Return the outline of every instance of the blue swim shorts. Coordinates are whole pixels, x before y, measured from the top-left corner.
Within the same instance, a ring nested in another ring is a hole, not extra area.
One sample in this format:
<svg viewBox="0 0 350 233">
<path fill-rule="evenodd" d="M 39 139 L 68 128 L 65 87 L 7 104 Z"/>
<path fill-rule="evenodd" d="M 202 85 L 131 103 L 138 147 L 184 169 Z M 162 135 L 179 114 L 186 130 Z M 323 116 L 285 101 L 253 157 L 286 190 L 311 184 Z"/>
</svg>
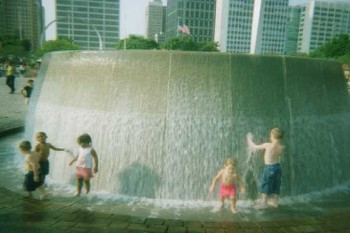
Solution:
<svg viewBox="0 0 350 233">
<path fill-rule="evenodd" d="M 261 179 L 260 192 L 264 194 L 280 194 L 281 178 L 282 172 L 281 167 L 279 163 L 271 165 L 265 165 L 263 175 Z"/>
</svg>

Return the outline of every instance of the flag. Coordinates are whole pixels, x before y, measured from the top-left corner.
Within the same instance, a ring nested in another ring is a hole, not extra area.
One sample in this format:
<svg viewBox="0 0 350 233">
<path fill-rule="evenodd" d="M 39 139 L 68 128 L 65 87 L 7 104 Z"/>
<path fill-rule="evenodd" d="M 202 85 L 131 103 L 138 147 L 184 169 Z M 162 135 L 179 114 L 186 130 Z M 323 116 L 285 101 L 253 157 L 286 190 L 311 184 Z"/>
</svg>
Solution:
<svg viewBox="0 0 350 233">
<path fill-rule="evenodd" d="M 179 25 L 178 26 L 178 31 L 180 31 L 184 34 L 190 35 L 190 31 L 187 25 L 181 25 L 183 26 Z"/>
</svg>

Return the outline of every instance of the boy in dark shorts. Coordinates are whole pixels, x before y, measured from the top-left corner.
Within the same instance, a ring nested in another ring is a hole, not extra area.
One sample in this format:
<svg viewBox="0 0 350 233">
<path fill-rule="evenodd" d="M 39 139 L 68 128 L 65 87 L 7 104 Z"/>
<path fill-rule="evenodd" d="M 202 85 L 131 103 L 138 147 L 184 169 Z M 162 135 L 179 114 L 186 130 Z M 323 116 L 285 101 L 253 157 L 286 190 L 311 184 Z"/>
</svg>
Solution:
<svg viewBox="0 0 350 233">
<path fill-rule="evenodd" d="M 41 198 L 42 199 L 47 196 L 47 192 L 43 186 L 43 178 L 44 176 L 38 171 L 40 171 L 40 167 L 38 158 L 38 154 L 32 151 L 31 150 L 31 143 L 28 141 L 24 141 L 20 143 L 19 148 L 20 152 L 24 155 L 25 159 L 25 168 L 27 172 L 25 176 L 24 185 L 23 183 L 24 189 L 24 190 L 28 192 L 28 197 L 32 198 L 32 192 L 36 190 L 38 188 L 41 193 L 40 199 Z"/>
<path fill-rule="evenodd" d="M 36 135 L 37 144 L 35 147 L 35 153 L 36 151 L 39 155 L 40 171 L 43 176 L 43 182 L 45 182 L 45 176 L 49 174 L 49 163 L 48 158 L 50 153 L 50 149 L 57 151 L 64 151 L 69 152 L 68 150 L 61 148 L 57 148 L 55 147 L 51 144 L 46 142 L 47 137 L 46 133 L 42 132 L 38 132 Z"/>
<path fill-rule="evenodd" d="M 28 104 L 29 104 L 29 100 L 33 89 L 33 80 L 28 80 L 27 83 L 27 85 L 21 89 L 21 93 L 25 99 L 25 103 Z"/>
<path fill-rule="evenodd" d="M 278 201 L 280 192 L 281 178 L 282 172 L 281 167 L 279 161 L 282 154 L 285 148 L 285 146 L 281 144 L 281 140 L 283 136 L 282 130 L 278 128 L 273 128 L 270 132 L 270 142 L 264 143 L 260 145 L 257 145 L 252 141 L 253 137 L 251 133 L 247 134 L 247 138 L 248 144 L 251 148 L 261 150 L 265 150 L 264 157 L 264 162 L 265 166 L 263 175 L 261 180 L 260 191 L 262 194 L 262 205 L 256 208 L 265 208 L 269 205 L 273 207 L 278 207 Z M 272 194 L 272 200 L 268 202 L 268 196 Z"/>
</svg>

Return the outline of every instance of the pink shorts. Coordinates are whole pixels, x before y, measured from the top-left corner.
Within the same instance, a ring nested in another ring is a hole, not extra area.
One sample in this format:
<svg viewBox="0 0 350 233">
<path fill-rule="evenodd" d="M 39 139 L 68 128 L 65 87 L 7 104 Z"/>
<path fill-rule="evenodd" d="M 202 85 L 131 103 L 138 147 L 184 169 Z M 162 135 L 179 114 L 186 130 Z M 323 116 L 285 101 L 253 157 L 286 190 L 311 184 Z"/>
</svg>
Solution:
<svg viewBox="0 0 350 233">
<path fill-rule="evenodd" d="M 220 189 L 220 196 L 223 197 L 235 197 L 236 193 L 236 186 L 234 184 L 230 185 L 221 184 Z"/>
<path fill-rule="evenodd" d="M 88 168 L 76 167 L 76 178 L 78 179 L 82 179 L 87 180 L 93 177 L 92 171 L 91 168 Z"/>
</svg>

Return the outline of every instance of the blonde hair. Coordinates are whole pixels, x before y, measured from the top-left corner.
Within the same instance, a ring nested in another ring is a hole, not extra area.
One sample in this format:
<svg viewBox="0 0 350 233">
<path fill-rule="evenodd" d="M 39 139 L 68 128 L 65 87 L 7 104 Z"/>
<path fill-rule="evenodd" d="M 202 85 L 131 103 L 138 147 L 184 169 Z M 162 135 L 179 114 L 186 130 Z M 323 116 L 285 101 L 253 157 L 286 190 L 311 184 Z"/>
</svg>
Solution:
<svg viewBox="0 0 350 233">
<path fill-rule="evenodd" d="M 276 139 L 282 139 L 283 137 L 283 131 L 281 129 L 277 128 L 273 128 L 272 130 L 271 128 L 270 134 Z"/>
<path fill-rule="evenodd" d="M 227 166 L 231 166 L 236 167 L 237 165 L 237 164 L 236 160 L 228 158 L 226 161 L 224 166 L 227 167 Z"/>
</svg>

